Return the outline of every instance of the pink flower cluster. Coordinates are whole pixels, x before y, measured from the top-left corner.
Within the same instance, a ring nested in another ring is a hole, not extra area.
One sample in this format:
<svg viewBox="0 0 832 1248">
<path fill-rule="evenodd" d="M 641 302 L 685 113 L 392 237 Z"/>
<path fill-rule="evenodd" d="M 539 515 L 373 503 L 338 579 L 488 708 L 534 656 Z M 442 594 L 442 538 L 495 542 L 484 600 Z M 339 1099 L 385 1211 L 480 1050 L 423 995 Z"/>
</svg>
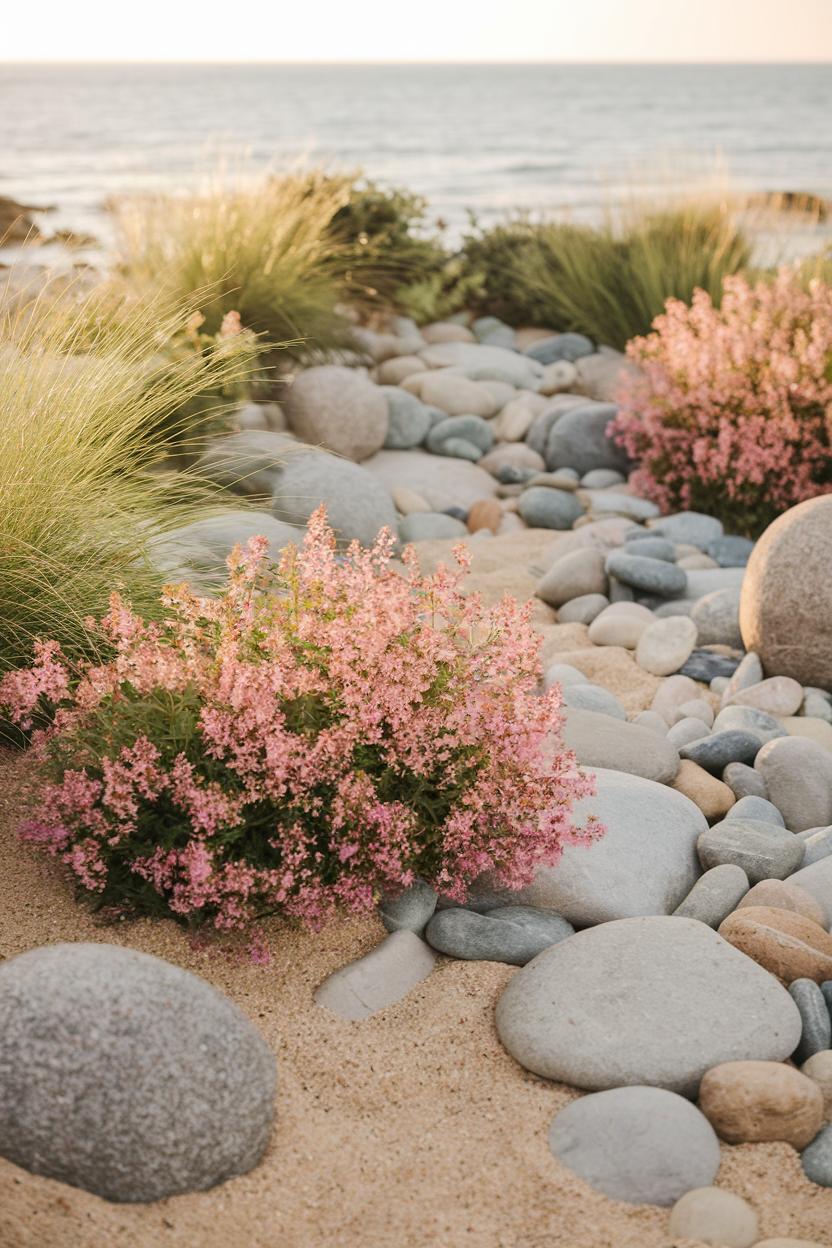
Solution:
<svg viewBox="0 0 832 1248">
<path fill-rule="evenodd" d="M 256 538 L 230 556 L 228 586 L 219 598 L 199 598 L 183 586 L 167 590 L 163 623 L 146 624 L 115 596 L 100 629 L 113 657 L 70 674 L 54 643 L 40 646 L 32 670 L 8 674 L 0 683 L 0 701 L 13 721 L 27 726 L 35 713 L 52 712 L 52 725 L 32 738 L 46 780 L 22 834 L 61 859 L 99 904 L 234 929 L 277 911 L 317 925 L 336 908 L 369 908 L 382 890 L 400 890 L 420 878 L 462 901 L 471 879 L 488 870 L 510 888 L 527 884 L 538 864 L 556 862 L 564 844 L 592 839 L 602 831 L 592 820 L 581 830 L 571 826 L 571 807 L 593 787 L 560 742 L 559 690 L 538 696 L 539 639 L 530 625 L 530 609 L 508 598 L 490 611 L 461 589 L 467 559 L 460 549 L 457 568 L 422 577 L 410 551 L 394 569 L 392 537 L 384 533 L 370 551 L 354 546 L 340 556 L 322 510 L 313 515 L 302 548 L 286 547 L 277 565 L 266 559 L 266 539 Z"/>
<path fill-rule="evenodd" d="M 721 307 L 715 307 L 707 294 L 697 290 L 690 307 L 673 298 L 654 323 L 654 333 L 630 342 L 627 354 L 641 366 L 641 376 L 629 375 L 622 385 L 621 407 L 613 428 L 614 437 L 640 465 L 633 482 L 637 488 L 665 509 L 694 508 L 720 515 L 739 531 L 758 532 L 780 512 L 805 499 L 832 489 L 832 287 L 818 281 L 803 286 L 792 271 L 782 268 L 774 279 L 751 285 L 742 276 L 726 277 Z"/>
</svg>

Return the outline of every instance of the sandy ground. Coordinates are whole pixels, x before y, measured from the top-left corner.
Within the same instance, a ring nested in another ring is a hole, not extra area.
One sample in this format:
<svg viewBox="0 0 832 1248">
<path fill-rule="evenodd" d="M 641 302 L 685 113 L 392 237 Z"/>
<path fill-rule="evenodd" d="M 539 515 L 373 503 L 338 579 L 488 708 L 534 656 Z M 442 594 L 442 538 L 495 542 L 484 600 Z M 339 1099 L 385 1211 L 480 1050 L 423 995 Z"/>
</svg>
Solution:
<svg viewBox="0 0 832 1248">
<path fill-rule="evenodd" d="M 30 947 L 63 940 L 106 940 L 142 949 L 200 974 L 228 994 L 253 1021 L 278 1056 L 279 1079 L 275 1133 L 263 1161 L 252 1173 L 209 1191 L 142 1206 L 114 1205 L 60 1183 L 37 1178 L 0 1159 L 0 1248 L 408 1248 L 690 1248 L 692 1241 L 671 1241 L 666 1210 L 610 1202 L 554 1161 L 545 1142 L 550 1119 L 577 1093 L 529 1075 L 501 1049 L 493 1024 L 494 1003 L 515 970 L 502 965 L 441 960 L 430 978 L 402 1002 L 361 1023 L 344 1022 L 315 1006 L 311 994 L 327 974 L 369 950 L 385 933 L 376 918 L 337 922 L 314 936 L 276 922 L 268 930 L 274 958 L 264 969 L 213 951 L 196 950 L 174 924 L 143 921 L 104 927 L 74 901 L 70 884 L 14 837 L 26 758 L 0 753 L 0 955 L 7 958 Z M 796 1152 L 784 1144 L 725 1147 L 718 1183 L 750 1200 L 760 1216 L 761 1237 L 792 1236 L 832 1245 L 832 1190 L 821 1190 L 804 1179 Z M 622 695 L 632 710 L 649 703 L 655 685 L 623 651 L 600 653 L 577 625 L 555 630 L 546 646 Z"/>
</svg>

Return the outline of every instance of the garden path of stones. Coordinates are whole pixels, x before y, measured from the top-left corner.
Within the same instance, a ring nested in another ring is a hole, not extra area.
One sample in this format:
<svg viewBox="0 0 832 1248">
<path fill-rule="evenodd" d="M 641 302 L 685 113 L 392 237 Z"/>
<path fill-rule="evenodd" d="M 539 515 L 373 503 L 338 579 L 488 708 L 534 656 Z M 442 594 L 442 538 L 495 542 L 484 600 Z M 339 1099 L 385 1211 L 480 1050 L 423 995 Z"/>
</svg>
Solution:
<svg viewBox="0 0 832 1248">
<path fill-rule="evenodd" d="M 202 471 L 239 491 L 269 500 L 270 513 L 244 511 L 184 528 L 156 551 L 161 565 L 198 583 L 215 574 L 234 542 L 264 531 L 274 551 L 294 539 L 321 501 L 341 538 L 368 543 L 387 524 L 429 564 L 466 537 L 474 558 L 474 586 L 492 601 L 506 591 L 535 599 L 535 619 L 544 637 L 542 686 L 563 689 L 565 742 L 596 776 L 597 795 L 580 803 L 575 818 L 597 813 L 607 834 L 590 847 L 571 847 L 519 894 L 503 894 L 479 879 L 465 907 L 448 903 L 423 883 L 380 906 L 388 937 L 366 957 L 334 973 L 316 992 L 319 1005 L 357 1023 L 399 999 L 430 974 L 439 958 L 501 961 L 518 967 L 497 1005 L 496 1027 L 504 1047 L 528 1072 L 587 1092 L 555 1116 L 548 1139 L 553 1155 L 613 1200 L 672 1206 L 670 1230 L 677 1237 L 744 1248 L 760 1241 L 753 1205 L 714 1184 L 720 1162 L 720 1143 L 787 1141 L 799 1152 L 806 1177 L 832 1187 L 832 744 L 832 496 L 803 504 L 779 519 L 757 543 L 726 532 L 718 519 L 691 511 L 665 516 L 628 486 L 629 462 L 607 435 L 625 357 L 575 334 L 519 330 L 485 319 L 426 326 L 397 320 L 388 334 L 356 329 L 354 353 L 297 374 L 280 404 L 250 405 L 238 414 L 238 429 L 215 442 L 201 458 Z"/>
</svg>

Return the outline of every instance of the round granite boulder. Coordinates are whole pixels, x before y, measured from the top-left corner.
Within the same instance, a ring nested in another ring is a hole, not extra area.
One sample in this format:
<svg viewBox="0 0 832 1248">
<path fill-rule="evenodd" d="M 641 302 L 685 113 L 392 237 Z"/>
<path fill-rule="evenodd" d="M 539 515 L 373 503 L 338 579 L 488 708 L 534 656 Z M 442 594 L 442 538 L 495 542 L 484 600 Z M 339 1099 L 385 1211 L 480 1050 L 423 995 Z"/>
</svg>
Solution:
<svg viewBox="0 0 832 1248">
<path fill-rule="evenodd" d="M 389 427 L 388 402 L 385 392 L 353 369 L 331 365 L 310 368 L 299 373 L 282 404 L 292 431 L 308 443 L 319 446 L 355 461 L 366 459 L 384 446 Z"/>
<path fill-rule="evenodd" d="M 0 966 L 0 1154 L 22 1168 L 79 1187 L 115 1202 L 151 1202 L 179 1193 L 205 1189 L 251 1169 L 260 1160 L 271 1131 L 276 1080 L 275 1057 L 250 1022 L 232 1002 L 200 978 L 159 958 L 110 944 L 80 943 L 44 946 L 13 957 Z"/>
<path fill-rule="evenodd" d="M 564 1165 L 611 1199 L 637 1204 L 671 1205 L 686 1192 L 712 1183 L 720 1166 L 720 1146 L 715 1132 L 703 1114 L 687 1100 L 677 1094 L 652 1087 L 624 1087 L 589 1095 L 572 1102 L 556 1115 L 549 1132 L 549 1149 Z"/>
<path fill-rule="evenodd" d="M 769 526 L 757 543 L 750 558 L 742 588 L 739 621 L 746 650 L 758 652 L 767 674 L 791 676 L 802 684 L 832 690 L 832 577 L 830 573 L 830 553 L 832 549 L 832 494 L 805 501 L 782 515 Z"/>
<path fill-rule="evenodd" d="M 783 1061 L 793 1053 L 803 1032 L 800 1012 L 791 997 L 773 976 L 702 923 L 679 917 L 652 916 L 617 920 L 581 931 L 547 950 L 514 975 L 497 1004 L 496 1021 L 500 1040 L 519 1063 L 537 1075 L 594 1091 L 632 1085 L 649 1085 L 695 1097 L 704 1072 L 721 1062 L 743 1060 Z"/>
</svg>

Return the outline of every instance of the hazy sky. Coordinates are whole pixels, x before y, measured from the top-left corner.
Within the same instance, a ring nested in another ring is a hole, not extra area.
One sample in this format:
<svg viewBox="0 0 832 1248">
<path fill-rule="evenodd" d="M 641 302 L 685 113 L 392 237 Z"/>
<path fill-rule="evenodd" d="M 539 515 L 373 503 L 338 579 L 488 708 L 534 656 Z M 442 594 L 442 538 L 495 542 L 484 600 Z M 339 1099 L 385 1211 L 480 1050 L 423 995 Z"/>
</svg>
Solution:
<svg viewBox="0 0 832 1248">
<path fill-rule="evenodd" d="M 71 0 L 41 0 L 36 5 L 19 2 L 7 5 L 0 24 L 0 60 L 457 60 L 698 61 L 832 60 L 832 0 L 411 0 L 405 5 L 392 0 L 177 0 Z"/>
</svg>

